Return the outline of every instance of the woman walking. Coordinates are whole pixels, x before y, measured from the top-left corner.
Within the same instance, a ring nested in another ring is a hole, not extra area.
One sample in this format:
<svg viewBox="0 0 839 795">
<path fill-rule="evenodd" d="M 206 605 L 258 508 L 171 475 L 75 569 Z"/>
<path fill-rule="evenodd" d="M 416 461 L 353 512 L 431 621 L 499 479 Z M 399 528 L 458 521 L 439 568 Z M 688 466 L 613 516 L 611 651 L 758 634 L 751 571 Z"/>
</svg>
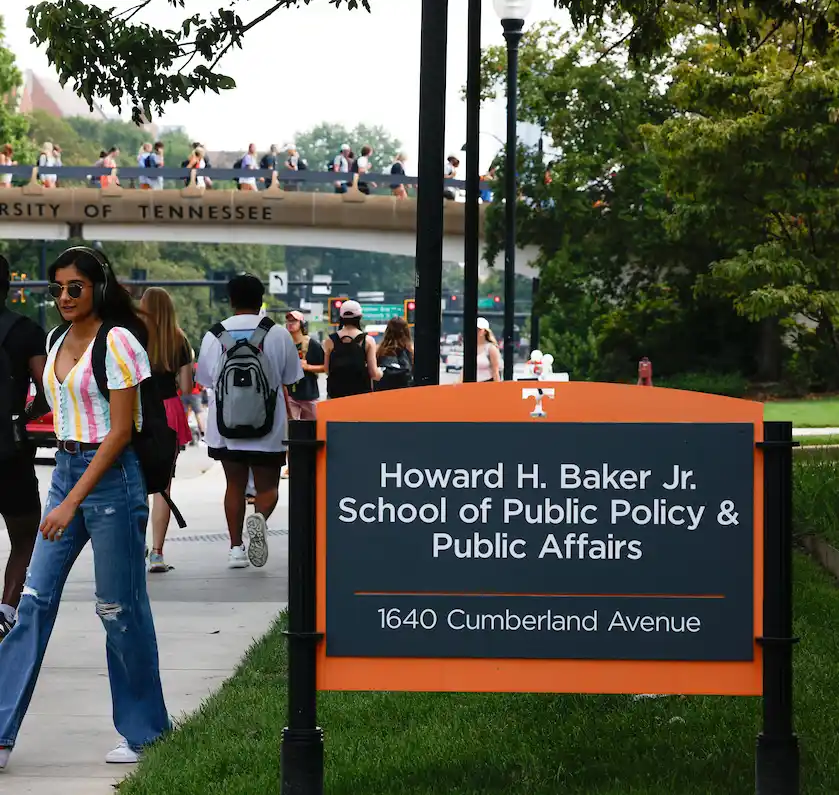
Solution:
<svg viewBox="0 0 839 795">
<path fill-rule="evenodd" d="M 401 317 L 394 317 L 388 322 L 382 342 L 377 348 L 377 362 L 383 373 L 381 380 L 375 383 L 374 387 L 375 391 L 398 389 L 413 386 L 413 342 L 410 329 L 406 320 Z"/>
<path fill-rule="evenodd" d="M 104 758 L 111 763 L 136 763 L 144 747 L 153 742 L 171 727 L 161 688 L 157 642 L 145 581 L 144 540 L 148 514 L 145 480 L 131 444 L 134 427 L 143 423 L 138 385 L 151 375 L 144 344 L 146 331 L 133 306 L 130 295 L 118 284 L 108 260 L 99 251 L 75 246 L 65 251 L 49 268 L 49 290 L 69 328 L 51 335 L 44 375 L 45 392 L 54 417 L 58 449 L 43 518 L 24 587 L 17 623 L 0 646 L 0 770 L 6 766 L 30 702 L 58 611 L 61 594 L 71 567 L 89 540 L 93 546 L 97 612 L 104 626 L 114 722 L 123 741 Z M 98 390 L 92 355 L 98 331 L 105 325 L 104 373 L 110 393 L 108 401 Z"/>
<path fill-rule="evenodd" d="M 501 359 L 498 343 L 492 332 L 488 321 L 483 317 L 478 317 L 477 322 L 477 382 L 500 381 Z"/>
<path fill-rule="evenodd" d="M 193 388 L 193 350 L 185 335 L 178 325 L 174 305 L 168 292 L 162 288 L 150 287 L 144 292 L 140 306 L 148 331 L 148 355 L 153 379 L 156 383 L 158 393 L 163 402 L 169 427 L 176 432 L 179 446 L 184 447 L 192 441 L 192 436 L 178 390 L 183 394 L 190 394 Z M 152 548 L 149 558 L 149 572 L 167 572 L 168 568 L 163 559 L 163 548 L 171 514 L 170 507 L 160 494 L 154 494 L 151 520 L 153 537 Z M 170 494 L 171 480 L 165 494 Z"/>
</svg>

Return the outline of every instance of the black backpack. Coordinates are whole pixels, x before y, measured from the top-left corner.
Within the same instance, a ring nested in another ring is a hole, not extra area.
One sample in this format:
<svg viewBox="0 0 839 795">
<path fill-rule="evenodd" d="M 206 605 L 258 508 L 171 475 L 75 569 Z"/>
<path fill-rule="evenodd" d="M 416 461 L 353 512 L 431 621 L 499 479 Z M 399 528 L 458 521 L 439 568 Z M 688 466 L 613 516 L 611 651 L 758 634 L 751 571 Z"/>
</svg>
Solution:
<svg viewBox="0 0 839 795">
<path fill-rule="evenodd" d="M 383 372 L 383 376 L 381 380 L 375 383 L 375 391 L 382 391 L 406 388 L 413 386 L 413 367 L 410 353 L 405 349 L 400 349 L 395 356 L 382 357 L 378 362 Z"/>
<path fill-rule="evenodd" d="M 144 157 L 143 162 L 143 167 L 148 169 L 149 168 L 156 168 L 157 166 L 156 162 L 152 159 L 153 157 L 153 153 L 150 153 Z"/>
<path fill-rule="evenodd" d="M 13 327 L 23 316 L 0 306 L 0 460 L 12 458 L 20 451 L 24 433 L 23 422 L 14 423 L 13 417 L 14 385 L 13 383 L 11 359 L 3 346 L 6 338 Z"/>
<path fill-rule="evenodd" d="M 165 492 L 172 478 L 179 447 L 176 431 L 169 427 L 164 406 L 154 379 L 148 378 L 139 386 L 142 406 L 142 428 L 139 432 L 134 426 L 131 445 L 137 457 L 145 479 L 147 494 L 160 494 L 169 506 L 180 528 L 186 527 L 186 523 L 180 511 Z M 113 326 L 103 323 L 96 335 L 91 354 L 93 373 L 97 386 L 105 399 L 109 401 L 106 367 L 107 336 Z M 70 325 L 63 324 L 49 333 L 47 344 L 48 353 Z"/>
<path fill-rule="evenodd" d="M 329 360 L 329 371 L 327 385 L 327 390 L 329 398 L 337 398 L 372 392 L 371 381 L 367 368 L 366 333 L 362 333 L 353 338 L 347 336 L 341 337 L 339 333 L 332 333 L 329 338 L 333 343 L 333 348 Z M 346 343 L 341 339 L 352 340 Z"/>
</svg>

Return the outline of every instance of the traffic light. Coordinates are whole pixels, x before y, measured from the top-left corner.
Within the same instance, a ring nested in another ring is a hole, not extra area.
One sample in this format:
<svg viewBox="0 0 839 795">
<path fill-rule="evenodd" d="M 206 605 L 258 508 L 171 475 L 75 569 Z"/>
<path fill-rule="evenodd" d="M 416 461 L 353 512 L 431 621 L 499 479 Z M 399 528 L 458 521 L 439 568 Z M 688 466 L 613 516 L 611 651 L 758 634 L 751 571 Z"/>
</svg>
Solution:
<svg viewBox="0 0 839 795">
<path fill-rule="evenodd" d="M 26 303 L 26 293 L 24 288 L 20 288 L 12 292 L 11 303 Z M 10 272 L 11 281 L 25 281 L 27 278 L 27 273 Z"/>
<path fill-rule="evenodd" d="M 501 296 L 497 295 L 494 295 L 493 298 L 494 303 L 496 304 L 500 304 L 502 299 L 501 300 Z"/>
<path fill-rule="evenodd" d="M 336 298 L 329 298 L 328 305 L 329 303 L 329 321 L 331 325 L 340 325 L 340 309 L 347 297 L 338 297 Z"/>
<path fill-rule="evenodd" d="M 414 299 L 405 299 L 404 304 L 404 317 L 409 327 L 413 327 L 415 324 L 415 315 L 416 303 Z"/>
</svg>

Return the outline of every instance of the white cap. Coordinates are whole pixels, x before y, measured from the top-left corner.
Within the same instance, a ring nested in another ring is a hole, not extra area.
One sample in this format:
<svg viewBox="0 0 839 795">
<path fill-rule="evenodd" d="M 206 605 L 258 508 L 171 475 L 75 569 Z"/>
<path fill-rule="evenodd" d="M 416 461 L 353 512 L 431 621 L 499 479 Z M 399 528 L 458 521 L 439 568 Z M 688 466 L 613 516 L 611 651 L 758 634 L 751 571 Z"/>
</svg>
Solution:
<svg viewBox="0 0 839 795">
<path fill-rule="evenodd" d="M 343 145 L 342 143 L 341 151 L 349 151 L 351 148 L 349 144 L 345 143 Z"/>
<path fill-rule="evenodd" d="M 483 330 L 490 330 L 490 325 L 487 319 L 483 317 L 477 317 L 477 328 Z"/>
<path fill-rule="evenodd" d="M 351 300 L 343 302 L 340 308 L 340 318 L 358 318 L 362 317 L 363 313 L 361 305 L 357 301 Z"/>
</svg>

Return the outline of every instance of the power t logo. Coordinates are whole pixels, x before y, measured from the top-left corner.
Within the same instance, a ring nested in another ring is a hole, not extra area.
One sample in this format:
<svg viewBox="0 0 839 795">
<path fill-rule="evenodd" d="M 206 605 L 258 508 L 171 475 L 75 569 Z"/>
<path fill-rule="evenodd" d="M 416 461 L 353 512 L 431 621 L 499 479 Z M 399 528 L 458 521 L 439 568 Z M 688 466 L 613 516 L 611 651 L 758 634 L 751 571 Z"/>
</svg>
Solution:
<svg viewBox="0 0 839 795">
<path fill-rule="evenodd" d="M 543 418 L 547 417 L 547 413 L 542 404 L 543 398 L 548 398 L 553 399 L 555 396 L 555 389 L 551 388 L 544 389 L 542 388 L 524 388 L 522 391 L 522 397 L 525 401 L 530 398 L 535 398 L 535 403 L 534 408 L 529 415 L 533 418 Z"/>
</svg>

